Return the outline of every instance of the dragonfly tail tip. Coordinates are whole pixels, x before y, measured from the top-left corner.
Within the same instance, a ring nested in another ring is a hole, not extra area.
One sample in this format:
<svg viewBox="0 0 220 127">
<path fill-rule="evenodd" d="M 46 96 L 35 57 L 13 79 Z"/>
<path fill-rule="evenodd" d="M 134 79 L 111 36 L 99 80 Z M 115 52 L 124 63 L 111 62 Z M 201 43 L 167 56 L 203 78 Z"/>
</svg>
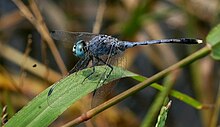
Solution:
<svg viewBox="0 0 220 127">
<path fill-rule="evenodd" d="M 203 40 L 197 39 L 197 43 L 199 44 L 203 43 Z"/>
</svg>

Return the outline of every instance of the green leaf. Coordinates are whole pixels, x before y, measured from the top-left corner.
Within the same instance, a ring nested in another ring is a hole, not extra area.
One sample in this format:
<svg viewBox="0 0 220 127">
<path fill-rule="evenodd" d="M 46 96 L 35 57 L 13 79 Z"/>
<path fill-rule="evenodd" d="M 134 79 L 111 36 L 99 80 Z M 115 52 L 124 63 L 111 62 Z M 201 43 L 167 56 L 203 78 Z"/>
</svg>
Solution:
<svg viewBox="0 0 220 127">
<path fill-rule="evenodd" d="M 213 46 L 217 45 L 218 43 L 219 45 L 220 39 L 220 24 L 219 24 L 211 30 L 208 35 L 206 39 L 207 42 Z"/>
<path fill-rule="evenodd" d="M 89 75 L 92 71 L 92 69 L 91 68 L 85 69 L 76 73 L 70 75 L 62 79 L 53 85 L 57 85 L 52 93 L 49 97 L 47 96 L 48 92 L 51 87 L 50 87 L 45 90 L 31 101 L 28 105 L 23 108 L 9 120 L 5 126 L 6 127 L 10 127 L 14 126 L 19 127 L 44 127 L 49 125 L 71 105 L 79 99 L 86 95 L 87 94 L 95 90 L 100 79 L 100 76 L 104 74 L 106 70 L 109 72 L 109 67 L 103 66 L 97 66 L 96 68 L 95 66 L 96 72 L 96 73 L 92 75 L 82 83 L 85 77 Z M 115 67 L 112 73 L 106 81 L 106 83 L 120 78 L 127 77 L 135 76 L 137 75 L 133 73 L 122 69 L 123 68 Z"/>
<path fill-rule="evenodd" d="M 171 100 L 166 106 L 162 106 L 162 109 L 161 107 L 160 113 L 158 117 L 157 122 L 155 127 L 165 127 L 165 123 L 167 118 L 168 112 L 171 105 Z"/>
<path fill-rule="evenodd" d="M 220 44 L 216 45 L 212 48 L 212 50 L 211 55 L 213 59 L 218 60 L 220 60 Z M 220 35 L 219 34 L 219 36 L 220 36 Z"/>
<path fill-rule="evenodd" d="M 206 39 L 206 41 L 212 46 L 212 50 L 211 57 L 212 55 L 213 59 L 220 60 L 220 24 L 218 25 L 214 28 L 213 28 L 209 34 L 208 35 Z"/>
</svg>

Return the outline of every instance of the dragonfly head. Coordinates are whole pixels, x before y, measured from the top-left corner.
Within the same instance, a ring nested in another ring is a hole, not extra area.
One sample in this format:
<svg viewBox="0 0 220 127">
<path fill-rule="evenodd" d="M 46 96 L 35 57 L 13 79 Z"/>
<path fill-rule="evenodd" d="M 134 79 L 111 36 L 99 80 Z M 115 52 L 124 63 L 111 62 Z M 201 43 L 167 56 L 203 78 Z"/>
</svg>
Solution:
<svg viewBox="0 0 220 127">
<path fill-rule="evenodd" d="M 81 58 L 85 56 L 85 48 L 86 44 L 85 41 L 81 40 L 80 39 L 77 43 L 76 41 L 76 45 L 75 43 L 72 50 L 74 55 L 78 57 L 82 57 Z"/>
</svg>

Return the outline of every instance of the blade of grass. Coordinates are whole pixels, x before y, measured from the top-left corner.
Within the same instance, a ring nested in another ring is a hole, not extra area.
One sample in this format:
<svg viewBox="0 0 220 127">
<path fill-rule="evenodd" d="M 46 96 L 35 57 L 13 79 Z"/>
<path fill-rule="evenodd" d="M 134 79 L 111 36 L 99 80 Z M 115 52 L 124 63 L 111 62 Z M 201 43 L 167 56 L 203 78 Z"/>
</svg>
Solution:
<svg viewBox="0 0 220 127">
<path fill-rule="evenodd" d="M 159 93 L 154 101 L 154 102 L 151 106 L 141 125 L 143 127 L 149 127 L 153 125 L 153 124 L 156 120 L 156 118 L 165 100 L 168 95 L 174 84 L 174 80 L 176 79 L 175 74 L 176 76 L 177 71 L 174 72 L 170 74 L 171 75 L 166 76 L 164 84 L 164 89 Z"/>
<path fill-rule="evenodd" d="M 76 73 L 70 75 L 64 78 L 58 82 L 53 85 L 57 85 L 54 90 L 52 94 L 48 97 L 48 91 L 49 91 L 51 87 L 50 87 L 44 91 L 32 100 L 28 105 L 23 108 L 16 114 L 6 123 L 5 127 L 19 126 L 20 127 L 43 127 L 47 126 L 51 123 L 60 115 L 71 105 L 79 99 L 96 89 L 98 84 L 100 80 L 100 75 L 102 75 L 106 70 L 106 66 L 97 66 L 96 68 L 95 66 L 96 72 L 96 73 L 92 75 L 89 79 L 87 79 L 83 82 L 86 76 L 92 72 L 92 69 L 90 68 L 85 69 Z M 109 82 L 119 78 L 135 76 L 137 75 L 133 73 L 122 69 L 117 67 L 114 67 L 114 69 L 112 73 L 106 81 L 107 82 Z M 100 84 L 98 87 L 102 86 Z"/>
<path fill-rule="evenodd" d="M 220 60 L 220 35 L 219 37 L 220 33 L 220 24 L 219 24 L 211 30 L 206 38 L 206 41 L 210 44 L 212 48 L 212 52 L 211 54 L 212 58 L 216 60 Z"/>
<path fill-rule="evenodd" d="M 218 87 L 218 92 L 215 105 L 213 112 L 212 119 L 211 117 L 210 127 L 216 127 L 218 124 L 217 123 L 219 119 L 220 104 L 220 84 Z"/>
<path fill-rule="evenodd" d="M 172 101 L 169 101 L 167 105 L 163 105 L 160 111 L 160 114 L 159 114 L 157 122 L 155 127 L 165 127 L 165 123 L 167 118 L 168 112 L 171 106 Z"/>
</svg>

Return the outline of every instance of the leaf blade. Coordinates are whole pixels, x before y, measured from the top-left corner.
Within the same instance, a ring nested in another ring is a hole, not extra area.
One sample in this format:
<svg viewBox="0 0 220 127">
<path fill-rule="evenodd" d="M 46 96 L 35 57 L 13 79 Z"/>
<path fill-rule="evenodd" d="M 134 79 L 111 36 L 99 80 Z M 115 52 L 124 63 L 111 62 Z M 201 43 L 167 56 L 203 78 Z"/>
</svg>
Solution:
<svg viewBox="0 0 220 127">
<path fill-rule="evenodd" d="M 210 44 L 212 48 L 212 52 L 211 54 L 212 58 L 216 60 L 220 60 L 220 24 L 219 24 L 211 30 L 208 35 L 206 39 L 206 41 Z"/>
<path fill-rule="evenodd" d="M 84 84 L 81 83 L 87 75 L 89 73 L 92 71 L 90 67 L 81 71 L 76 74 L 72 74 L 62 79 L 56 83 L 54 84 L 58 84 L 56 88 L 50 96 L 53 102 L 51 105 L 48 105 L 47 100 L 47 96 L 48 92 L 51 87 L 50 87 L 45 90 L 31 101 L 28 105 L 23 108 L 6 123 L 5 127 L 15 126 L 15 125 L 19 127 L 19 126 L 24 127 L 22 126 L 35 127 L 40 126 L 42 127 L 47 126 L 51 123 L 69 107 L 73 103 L 87 94 L 91 92 L 95 89 L 97 88 L 97 84 L 96 84 L 99 79 L 98 75 L 101 74 L 106 71 L 106 66 L 97 66 L 96 69 L 96 74 L 92 77 L 83 83 Z M 119 78 L 135 76 L 136 74 L 133 73 L 122 69 L 117 67 L 114 67 L 114 69 L 112 73 L 106 81 L 107 82 L 109 82 Z"/>
</svg>

